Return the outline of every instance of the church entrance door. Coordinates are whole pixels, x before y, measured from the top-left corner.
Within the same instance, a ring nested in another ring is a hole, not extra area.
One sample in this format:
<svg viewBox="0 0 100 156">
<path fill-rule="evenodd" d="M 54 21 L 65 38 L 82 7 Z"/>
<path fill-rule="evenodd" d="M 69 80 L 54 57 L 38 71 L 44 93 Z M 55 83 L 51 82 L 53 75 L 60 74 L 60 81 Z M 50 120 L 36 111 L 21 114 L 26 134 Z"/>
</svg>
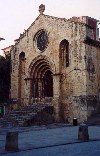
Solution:
<svg viewBox="0 0 100 156">
<path fill-rule="evenodd" d="M 53 83 L 52 72 L 51 71 L 47 71 L 45 74 L 43 80 L 44 78 L 44 97 L 53 97 Z"/>
<path fill-rule="evenodd" d="M 50 99 L 50 97 L 53 97 L 53 76 L 52 76 L 53 74 L 52 69 L 50 65 L 52 65 L 47 61 L 49 60 L 43 59 L 41 58 L 34 62 L 34 65 L 33 63 L 31 70 L 32 68 L 31 72 L 32 82 L 31 80 L 32 84 L 31 82 L 30 98 L 37 99 L 43 99 L 47 98 Z"/>
<path fill-rule="evenodd" d="M 42 98 L 40 99 L 47 97 L 53 97 L 53 83 L 52 72 L 49 70 L 48 70 L 44 73 L 46 74 L 41 75 L 43 76 L 39 78 L 35 77 L 37 78 L 33 78 L 32 85 L 32 94 L 33 96 L 31 97 L 36 98 Z"/>
</svg>

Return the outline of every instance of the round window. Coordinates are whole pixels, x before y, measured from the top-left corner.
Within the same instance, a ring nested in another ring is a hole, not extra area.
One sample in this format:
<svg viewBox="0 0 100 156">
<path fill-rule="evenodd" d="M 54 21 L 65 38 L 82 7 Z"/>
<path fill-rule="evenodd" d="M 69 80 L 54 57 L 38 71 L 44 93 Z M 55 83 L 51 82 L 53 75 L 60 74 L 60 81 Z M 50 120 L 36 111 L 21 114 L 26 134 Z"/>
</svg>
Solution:
<svg viewBox="0 0 100 156">
<path fill-rule="evenodd" d="M 48 42 L 48 36 L 46 31 L 43 30 L 41 31 L 37 34 L 36 41 L 37 47 L 40 51 L 44 51 L 46 49 Z"/>
</svg>

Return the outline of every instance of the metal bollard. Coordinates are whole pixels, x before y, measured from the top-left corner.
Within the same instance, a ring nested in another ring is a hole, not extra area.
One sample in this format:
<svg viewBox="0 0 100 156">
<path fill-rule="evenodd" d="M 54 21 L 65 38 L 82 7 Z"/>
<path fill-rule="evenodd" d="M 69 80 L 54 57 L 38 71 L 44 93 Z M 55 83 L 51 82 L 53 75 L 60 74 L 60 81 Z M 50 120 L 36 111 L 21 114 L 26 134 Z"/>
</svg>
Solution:
<svg viewBox="0 0 100 156">
<path fill-rule="evenodd" d="M 8 151 L 18 151 L 18 132 L 7 132 L 6 139 L 5 150 Z"/>
<path fill-rule="evenodd" d="M 81 124 L 79 127 L 78 136 L 78 140 L 85 142 L 85 141 L 89 141 L 88 127 L 86 124 Z"/>
<path fill-rule="evenodd" d="M 76 126 L 77 126 L 78 122 L 77 124 L 77 118 L 73 118 L 73 125 Z"/>
</svg>

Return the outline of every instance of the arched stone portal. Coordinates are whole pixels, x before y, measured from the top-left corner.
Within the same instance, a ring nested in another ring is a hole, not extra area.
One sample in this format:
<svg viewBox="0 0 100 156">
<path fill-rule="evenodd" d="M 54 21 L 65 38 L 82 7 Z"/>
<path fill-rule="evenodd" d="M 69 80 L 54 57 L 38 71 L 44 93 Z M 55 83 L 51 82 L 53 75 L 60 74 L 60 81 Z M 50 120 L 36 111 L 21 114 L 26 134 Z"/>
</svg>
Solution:
<svg viewBox="0 0 100 156">
<path fill-rule="evenodd" d="M 49 61 L 47 57 L 43 56 L 37 56 L 39 57 L 35 58 L 31 64 L 29 69 L 30 71 L 31 82 L 30 87 L 30 98 L 36 99 L 34 98 L 43 99 L 46 97 L 53 97 L 53 75 L 55 72 L 54 68 L 55 70 L 55 68 L 53 64 Z"/>
<path fill-rule="evenodd" d="M 55 121 L 60 121 L 60 114 L 59 105 L 60 99 L 59 101 L 60 93 L 60 79 L 61 73 L 60 75 L 58 70 L 57 72 L 56 69 L 54 62 L 50 60 L 51 59 L 46 56 L 42 55 L 39 55 L 39 56 L 33 59 L 29 67 L 27 78 L 26 77 L 27 83 L 26 82 L 28 90 L 30 89 L 30 94 L 28 94 L 29 99 L 29 103 L 35 100 L 35 102 L 41 101 L 39 100 L 46 102 L 49 98 L 49 102 L 51 99 L 51 103 L 50 103 L 54 108 L 54 115 Z"/>
<path fill-rule="evenodd" d="M 44 75 L 39 74 L 41 75 L 35 77 L 33 74 L 33 76 L 31 84 L 31 94 L 33 98 L 42 98 L 40 99 L 47 97 L 53 97 L 53 82 L 52 73 L 49 69 L 44 73 L 46 74 L 42 73 Z"/>
</svg>

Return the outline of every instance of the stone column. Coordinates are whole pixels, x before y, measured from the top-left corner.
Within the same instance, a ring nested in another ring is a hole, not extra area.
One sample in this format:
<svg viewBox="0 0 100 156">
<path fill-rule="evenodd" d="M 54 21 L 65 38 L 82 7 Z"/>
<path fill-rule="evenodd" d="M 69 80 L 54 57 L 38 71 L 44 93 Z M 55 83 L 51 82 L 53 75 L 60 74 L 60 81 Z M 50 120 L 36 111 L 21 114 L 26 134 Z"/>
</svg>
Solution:
<svg viewBox="0 0 100 156">
<path fill-rule="evenodd" d="M 44 79 L 42 77 L 42 98 L 44 98 Z"/>
<path fill-rule="evenodd" d="M 39 78 L 38 81 L 38 98 L 41 99 L 42 97 L 42 79 Z"/>
<path fill-rule="evenodd" d="M 33 97 L 35 100 L 35 89 L 36 91 L 35 87 L 36 89 L 36 84 L 34 83 L 36 83 L 34 79 L 33 82 Z"/>
<path fill-rule="evenodd" d="M 59 105 L 60 99 L 60 76 L 62 75 L 58 74 L 54 74 L 53 77 L 53 99 L 54 113 L 55 121 L 58 122 L 60 121 L 60 103 Z"/>
<path fill-rule="evenodd" d="M 26 83 L 25 88 L 25 100 L 24 101 L 25 105 L 29 105 L 27 104 L 31 102 L 32 94 L 32 85 L 31 87 L 32 83 L 32 78 L 25 78 L 25 85 Z"/>
</svg>

